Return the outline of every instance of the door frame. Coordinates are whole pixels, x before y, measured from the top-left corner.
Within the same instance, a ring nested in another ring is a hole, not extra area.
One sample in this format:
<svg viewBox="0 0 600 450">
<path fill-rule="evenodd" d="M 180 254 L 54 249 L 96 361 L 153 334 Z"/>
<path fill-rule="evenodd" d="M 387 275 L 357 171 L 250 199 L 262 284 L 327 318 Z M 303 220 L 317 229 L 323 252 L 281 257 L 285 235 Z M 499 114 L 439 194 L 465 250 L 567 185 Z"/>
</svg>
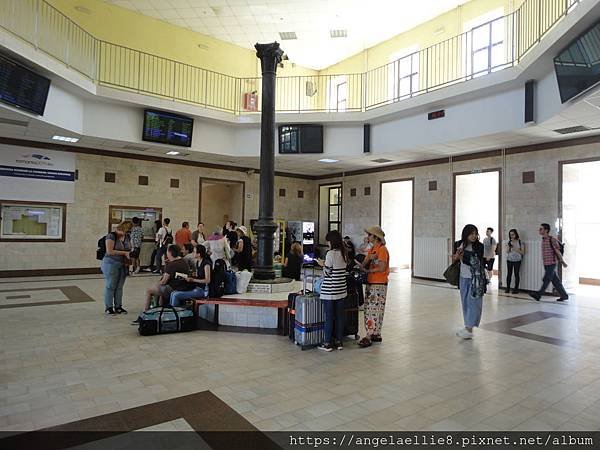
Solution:
<svg viewBox="0 0 600 450">
<path fill-rule="evenodd" d="M 414 275 L 414 253 L 415 247 L 414 242 L 415 220 L 415 177 L 407 177 L 398 179 L 384 180 L 379 182 L 379 221 L 380 227 L 382 222 L 382 196 L 383 184 L 398 182 L 403 182 L 412 181 L 412 187 L 411 224 L 411 268 L 410 266 L 411 273 L 411 277 L 415 276 Z"/>
<path fill-rule="evenodd" d="M 342 195 L 342 203 L 340 207 L 340 212 L 341 216 L 340 221 L 341 227 L 340 232 L 343 236 L 344 217 L 343 219 L 344 203 L 345 196 L 344 193 L 344 184 L 342 180 L 338 182 L 331 182 L 320 184 L 318 185 L 317 212 L 316 230 L 317 238 L 314 245 L 321 245 L 320 238 L 321 220 L 320 216 L 321 198 L 321 187 L 329 187 L 340 186 Z"/>
<path fill-rule="evenodd" d="M 484 173 L 498 172 L 498 185 L 499 189 L 498 194 L 498 233 L 497 241 L 499 246 L 498 255 L 498 287 L 502 288 L 503 273 L 502 268 L 502 262 L 503 250 L 502 245 L 504 233 L 504 212 L 502 206 L 503 191 L 502 186 L 503 172 L 501 167 L 467 171 L 453 172 L 452 187 L 452 231 L 451 242 L 453 247 L 456 234 L 456 181 L 458 176 L 465 175 L 472 175 Z"/>
<path fill-rule="evenodd" d="M 563 236 L 563 219 L 564 215 L 563 206 L 563 192 L 564 170 L 564 165 L 577 164 L 591 162 L 596 162 L 600 161 L 600 157 L 586 157 L 588 158 L 583 158 L 567 160 L 558 160 L 558 209 L 559 229 L 557 235 L 558 239 L 562 242 Z M 561 265 L 558 265 L 559 276 L 560 276 L 562 280 L 562 271 L 563 269 Z M 580 281 L 578 284 L 582 284 Z"/>
<path fill-rule="evenodd" d="M 246 185 L 245 181 L 239 180 L 226 179 L 216 178 L 212 178 L 200 176 L 199 179 L 199 185 L 198 208 L 198 223 L 202 221 L 202 188 L 203 182 L 209 182 L 225 184 L 231 184 L 236 183 L 242 185 L 242 211 L 241 224 L 245 224 L 245 207 Z M 213 230 L 209 231 L 212 233 Z"/>
</svg>

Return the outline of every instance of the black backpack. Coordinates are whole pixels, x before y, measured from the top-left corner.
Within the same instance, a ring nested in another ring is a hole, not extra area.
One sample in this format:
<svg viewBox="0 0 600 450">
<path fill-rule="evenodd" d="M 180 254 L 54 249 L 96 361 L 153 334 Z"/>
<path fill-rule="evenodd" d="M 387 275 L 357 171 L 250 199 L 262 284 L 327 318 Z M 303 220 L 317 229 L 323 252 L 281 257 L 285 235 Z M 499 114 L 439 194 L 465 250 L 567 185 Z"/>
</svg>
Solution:
<svg viewBox="0 0 600 450">
<path fill-rule="evenodd" d="M 223 296 L 225 291 L 226 267 L 226 262 L 222 259 L 217 259 L 214 264 L 214 266 L 211 275 L 211 280 L 209 286 L 209 298 L 218 298 Z"/>
<path fill-rule="evenodd" d="M 564 255 L 565 245 L 564 243 L 555 238 L 550 238 L 553 240 L 558 244 L 558 249 L 561 255 Z"/>
<path fill-rule="evenodd" d="M 102 260 L 106 254 L 106 235 L 104 235 L 98 240 L 97 244 L 96 259 L 98 260 Z M 116 236 L 114 233 L 110 233 L 110 234 L 116 242 Z"/>
<path fill-rule="evenodd" d="M 172 231 L 168 231 L 163 241 L 163 246 L 167 246 L 172 244 L 173 242 L 173 238 Z"/>
</svg>

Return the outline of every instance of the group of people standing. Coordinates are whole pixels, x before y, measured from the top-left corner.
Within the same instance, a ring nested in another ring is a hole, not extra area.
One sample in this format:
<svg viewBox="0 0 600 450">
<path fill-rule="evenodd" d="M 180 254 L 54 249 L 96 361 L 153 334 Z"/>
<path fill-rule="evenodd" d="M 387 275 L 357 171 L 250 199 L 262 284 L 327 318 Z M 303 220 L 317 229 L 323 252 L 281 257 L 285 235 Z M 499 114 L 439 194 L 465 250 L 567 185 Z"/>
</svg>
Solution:
<svg viewBox="0 0 600 450">
<path fill-rule="evenodd" d="M 169 303 L 175 306 L 185 299 L 208 296 L 208 286 L 210 282 L 210 271 L 215 261 L 221 259 L 229 266 L 234 266 L 241 270 L 251 270 L 253 253 L 252 244 L 246 227 L 230 221 L 206 238 L 204 234 L 204 224 L 200 222 L 195 231 L 190 231 L 189 222 L 183 222 L 181 228 L 174 234 L 170 226 L 171 220 L 165 217 L 164 221 L 155 221 L 155 248 L 151 256 L 152 272 L 162 276 L 156 285 L 147 290 L 145 300 L 146 310 L 153 296 L 161 297 L 161 303 Z M 131 221 L 124 221 L 104 237 L 105 252 L 101 264 L 101 270 L 105 279 L 104 299 L 106 315 L 128 314 L 123 307 L 123 289 L 126 277 L 140 273 L 140 254 L 143 238 L 142 220 L 135 216 Z"/>
<path fill-rule="evenodd" d="M 335 347 L 339 350 L 343 349 L 344 309 L 344 300 L 348 294 L 347 279 L 347 272 L 349 268 L 358 269 L 366 275 L 366 280 L 364 306 L 364 322 L 366 334 L 357 344 L 362 348 L 370 347 L 373 342 L 382 342 L 381 332 L 383 323 L 387 293 L 387 288 L 390 270 L 389 261 L 389 253 L 385 245 L 385 234 L 379 226 L 374 226 L 365 230 L 369 246 L 368 252 L 362 261 L 356 259 L 352 248 L 347 245 L 338 231 L 331 231 L 325 236 L 329 248 L 324 260 L 318 258 L 317 262 L 323 269 L 323 281 L 321 287 L 320 298 L 325 306 L 325 336 L 324 341 L 318 348 L 330 353 Z M 335 340 L 333 334 L 335 328 L 336 333 Z"/>
<path fill-rule="evenodd" d="M 460 240 L 455 243 L 455 250 L 452 256 L 452 261 L 460 261 L 460 269 L 459 286 L 464 323 L 464 327 L 457 331 L 457 336 L 466 339 L 473 339 L 473 328 L 479 326 L 482 314 L 483 296 L 487 291 L 488 271 L 493 270 L 493 260 L 490 256 L 495 253 L 495 243 L 492 237 L 493 229 L 487 228 L 485 242 L 480 242 L 479 232 L 475 225 L 469 224 L 463 228 Z M 544 276 L 541 288 L 536 292 L 528 294 L 538 302 L 551 282 L 560 296 L 556 301 L 563 302 L 569 298 L 557 273 L 557 264 L 568 267 L 564 261 L 561 243 L 556 238 L 550 234 L 551 226 L 546 223 L 541 223 L 538 232 L 542 238 L 541 245 L 544 268 Z M 506 293 L 510 292 L 511 279 L 514 272 L 515 278 L 515 286 L 512 292 L 517 294 L 519 288 L 521 263 L 525 252 L 525 248 L 516 229 L 510 229 L 509 234 L 509 240 L 507 244 L 507 276 Z"/>
</svg>

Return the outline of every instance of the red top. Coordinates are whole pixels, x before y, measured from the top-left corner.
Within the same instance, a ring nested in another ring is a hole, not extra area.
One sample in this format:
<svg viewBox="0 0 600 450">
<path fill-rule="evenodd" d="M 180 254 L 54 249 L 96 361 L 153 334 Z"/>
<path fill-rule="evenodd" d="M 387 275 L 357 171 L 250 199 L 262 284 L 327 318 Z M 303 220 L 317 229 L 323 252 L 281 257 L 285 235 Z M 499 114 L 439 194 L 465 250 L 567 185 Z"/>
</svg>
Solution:
<svg viewBox="0 0 600 450">
<path fill-rule="evenodd" d="M 175 243 L 180 247 L 181 247 L 186 244 L 191 243 L 191 239 L 192 235 L 190 230 L 186 228 L 180 228 L 176 233 L 174 237 Z"/>
<path fill-rule="evenodd" d="M 543 263 L 546 267 L 546 265 L 552 265 L 557 263 L 557 259 L 556 255 L 555 250 L 558 252 L 559 248 L 557 239 L 551 236 L 547 237 L 543 237 L 541 246 L 542 250 Z"/>
</svg>

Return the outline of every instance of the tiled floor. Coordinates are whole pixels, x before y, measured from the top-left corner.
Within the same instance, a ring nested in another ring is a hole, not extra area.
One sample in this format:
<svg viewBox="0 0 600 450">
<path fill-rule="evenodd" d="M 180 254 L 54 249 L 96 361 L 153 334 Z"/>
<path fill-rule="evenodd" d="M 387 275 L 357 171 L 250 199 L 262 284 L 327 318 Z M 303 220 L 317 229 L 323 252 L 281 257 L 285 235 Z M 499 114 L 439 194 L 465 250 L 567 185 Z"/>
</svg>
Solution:
<svg viewBox="0 0 600 450">
<path fill-rule="evenodd" d="M 142 304 L 144 289 L 156 279 L 148 276 L 127 279 L 124 306 L 130 310 L 129 316 L 104 317 L 102 301 L 103 280 L 94 276 L 28 280 L 0 280 L 0 296 L 0 430 L 32 430 L 66 423 L 209 390 L 261 430 L 600 430 L 600 289 L 588 289 L 565 305 L 548 300 L 538 303 L 521 296 L 486 295 L 482 325 L 473 341 L 461 341 L 453 335 L 462 322 L 457 291 L 441 285 L 413 284 L 405 274 L 394 274 L 389 291 L 382 343 L 363 350 L 348 341 L 344 350 L 328 354 L 312 350 L 302 352 L 285 337 L 204 331 L 141 338 L 130 324 Z M 75 286 L 95 300 L 79 302 L 55 287 Z"/>
</svg>

